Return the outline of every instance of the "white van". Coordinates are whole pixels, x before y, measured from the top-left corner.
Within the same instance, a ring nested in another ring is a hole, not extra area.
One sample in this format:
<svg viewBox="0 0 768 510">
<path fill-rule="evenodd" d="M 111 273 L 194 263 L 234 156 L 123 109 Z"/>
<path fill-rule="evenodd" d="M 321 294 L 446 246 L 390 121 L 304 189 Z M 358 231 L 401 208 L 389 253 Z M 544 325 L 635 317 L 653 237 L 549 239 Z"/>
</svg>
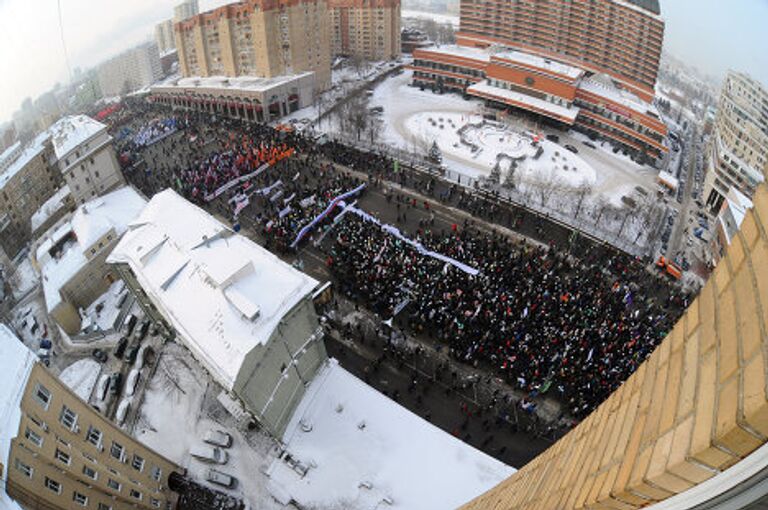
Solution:
<svg viewBox="0 0 768 510">
<path fill-rule="evenodd" d="M 217 447 L 205 446 L 196 446 L 190 449 L 190 454 L 194 457 L 203 461 L 221 464 L 226 464 L 228 460 L 228 453 Z"/>
</svg>

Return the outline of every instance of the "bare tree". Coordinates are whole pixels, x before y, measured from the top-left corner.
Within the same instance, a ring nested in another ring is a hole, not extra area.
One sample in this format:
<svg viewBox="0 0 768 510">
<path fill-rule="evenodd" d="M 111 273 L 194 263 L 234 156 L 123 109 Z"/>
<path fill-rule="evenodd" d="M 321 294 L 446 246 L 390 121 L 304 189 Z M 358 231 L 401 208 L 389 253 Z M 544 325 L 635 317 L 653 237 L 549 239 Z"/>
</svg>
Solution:
<svg viewBox="0 0 768 510">
<path fill-rule="evenodd" d="M 356 139 L 359 141 L 363 132 L 365 129 L 370 115 L 367 109 L 365 100 L 359 95 L 351 97 L 344 105 L 343 110 L 343 115 L 346 120 L 346 125 L 344 131 L 348 129 L 354 130 L 356 134 Z"/>
<path fill-rule="evenodd" d="M 591 185 L 583 181 L 576 190 L 576 208 L 574 218 L 578 218 L 585 200 L 587 196 L 591 194 L 593 190 Z"/>
<path fill-rule="evenodd" d="M 596 222 L 595 220 L 595 225 L 598 225 L 605 212 L 610 206 L 609 202 L 605 200 L 601 195 L 597 201 L 596 207 L 597 213 Z"/>
<path fill-rule="evenodd" d="M 383 121 L 376 117 L 370 117 L 367 126 L 367 131 L 370 137 L 371 146 L 373 145 L 380 135 L 383 130 Z"/>
</svg>

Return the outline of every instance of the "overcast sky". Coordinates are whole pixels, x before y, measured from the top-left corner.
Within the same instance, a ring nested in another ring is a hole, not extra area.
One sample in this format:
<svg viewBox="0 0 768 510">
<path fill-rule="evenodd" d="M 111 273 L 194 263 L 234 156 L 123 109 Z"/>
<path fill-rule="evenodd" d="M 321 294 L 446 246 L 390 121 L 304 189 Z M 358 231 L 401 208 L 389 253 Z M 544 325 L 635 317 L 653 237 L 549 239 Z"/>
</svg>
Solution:
<svg viewBox="0 0 768 510">
<path fill-rule="evenodd" d="M 0 0 L 0 62 L 3 75 L 0 79 L 0 123 L 9 119 L 25 97 L 35 98 L 58 82 L 65 82 L 68 76 L 59 28 L 58 5 L 60 1 L 63 33 L 72 69 L 79 67 L 86 69 L 131 46 L 151 37 L 155 23 L 171 17 L 173 6 L 178 0 Z M 693 64 L 706 73 L 720 77 L 729 67 L 748 73 L 768 85 L 768 44 L 765 33 L 768 16 L 768 0 L 661 0 L 663 15 L 666 21 L 665 47 L 674 55 Z M 223 4 L 228 0 L 200 0 L 201 11 Z"/>
</svg>

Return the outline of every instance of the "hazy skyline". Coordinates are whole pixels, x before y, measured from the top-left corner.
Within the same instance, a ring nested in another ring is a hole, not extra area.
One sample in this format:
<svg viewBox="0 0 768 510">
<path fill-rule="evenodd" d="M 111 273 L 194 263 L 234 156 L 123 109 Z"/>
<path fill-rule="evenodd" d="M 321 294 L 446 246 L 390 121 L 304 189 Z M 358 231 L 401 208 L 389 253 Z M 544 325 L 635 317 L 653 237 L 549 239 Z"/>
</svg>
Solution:
<svg viewBox="0 0 768 510">
<path fill-rule="evenodd" d="M 768 55 L 765 51 L 764 23 L 768 18 L 768 0 L 738 0 L 727 4 L 717 0 L 662 0 L 662 15 L 666 22 L 665 49 L 682 60 L 695 66 L 707 74 L 720 77 L 730 68 L 746 72 L 768 86 Z M 69 78 L 60 36 L 57 0 L 0 0 L 0 31 L 4 36 L 4 43 L 0 49 L 0 59 L 4 70 L 14 70 L 3 78 L 0 99 L 0 123 L 8 121 L 26 97 L 34 99 L 51 88 L 57 82 L 65 83 Z M 79 67 L 85 70 L 138 43 L 152 38 L 155 23 L 172 17 L 173 6 L 180 0 L 134 0 L 128 1 L 60 0 L 63 31 L 72 70 Z M 201 11 L 225 4 L 227 0 L 202 0 Z"/>
</svg>

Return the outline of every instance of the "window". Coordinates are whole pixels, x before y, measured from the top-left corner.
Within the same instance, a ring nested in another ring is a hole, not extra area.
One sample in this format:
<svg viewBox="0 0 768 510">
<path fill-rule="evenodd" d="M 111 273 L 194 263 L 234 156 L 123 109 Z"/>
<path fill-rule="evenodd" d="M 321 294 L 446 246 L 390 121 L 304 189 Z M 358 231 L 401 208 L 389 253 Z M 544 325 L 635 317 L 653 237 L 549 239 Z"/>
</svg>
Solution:
<svg viewBox="0 0 768 510">
<path fill-rule="evenodd" d="M 57 448 L 55 452 L 55 458 L 65 464 L 68 465 L 70 464 L 71 458 L 69 454 Z"/>
<path fill-rule="evenodd" d="M 15 459 L 15 468 L 29 478 L 32 478 L 33 470 L 33 468 L 27 465 L 18 459 Z"/>
<path fill-rule="evenodd" d="M 47 477 L 45 477 L 45 487 L 54 492 L 58 494 L 62 493 L 61 492 L 61 487 L 60 483 L 54 480 Z"/>
<path fill-rule="evenodd" d="M 161 504 L 161 501 L 155 498 L 150 498 L 150 502 L 152 505 L 153 506 L 157 508 L 160 508 Z"/>
<path fill-rule="evenodd" d="M 92 468 L 90 466 L 84 465 L 82 471 L 84 475 L 94 480 L 98 480 L 98 473 Z"/>
<path fill-rule="evenodd" d="M 132 461 L 132 467 L 136 470 L 140 472 L 143 471 L 144 465 L 145 462 L 143 458 L 135 454 L 134 455 Z"/>
<path fill-rule="evenodd" d="M 34 444 L 39 447 L 41 447 L 43 443 L 43 439 L 37 434 L 30 429 L 26 428 L 24 437 Z"/>
<path fill-rule="evenodd" d="M 98 505 L 98 510 L 112 510 L 112 507 L 104 503 L 101 503 L 101 501 Z"/>
<path fill-rule="evenodd" d="M 67 428 L 74 431 L 77 420 L 78 415 L 64 404 L 60 416 L 60 422 Z"/>
<path fill-rule="evenodd" d="M 82 506 L 87 506 L 87 502 L 88 500 L 87 496 L 81 494 L 74 490 L 73 495 L 73 501 L 78 504 Z"/>
<path fill-rule="evenodd" d="M 92 426 L 90 426 L 87 433 L 86 440 L 90 443 L 97 447 L 101 446 L 102 442 L 102 434 L 100 430 Z"/>
<path fill-rule="evenodd" d="M 118 460 L 122 461 L 124 460 L 125 452 L 124 448 L 119 444 L 113 441 L 112 443 L 110 452 L 112 457 Z"/>
<path fill-rule="evenodd" d="M 107 483 L 107 487 L 114 490 L 119 492 L 121 489 L 121 484 L 113 479 L 109 478 Z"/>
<path fill-rule="evenodd" d="M 162 475 L 162 471 L 159 467 L 155 466 L 152 466 L 151 471 L 151 478 L 156 481 L 160 481 Z"/>
<path fill-rule="evenodd" d="M 48 409 L 50 403 L 51 397 L 50 391 L 42 385 L 38 383 L 35 388 L 35 398 L 40 404 L 44 409 Z"/>
<path fill-rule="evenodd" d="M 142 499 L 142 493 L 134 489 L 130 489 L 130 496 L 135 499 L 140 500 Z"/>
</svg>

